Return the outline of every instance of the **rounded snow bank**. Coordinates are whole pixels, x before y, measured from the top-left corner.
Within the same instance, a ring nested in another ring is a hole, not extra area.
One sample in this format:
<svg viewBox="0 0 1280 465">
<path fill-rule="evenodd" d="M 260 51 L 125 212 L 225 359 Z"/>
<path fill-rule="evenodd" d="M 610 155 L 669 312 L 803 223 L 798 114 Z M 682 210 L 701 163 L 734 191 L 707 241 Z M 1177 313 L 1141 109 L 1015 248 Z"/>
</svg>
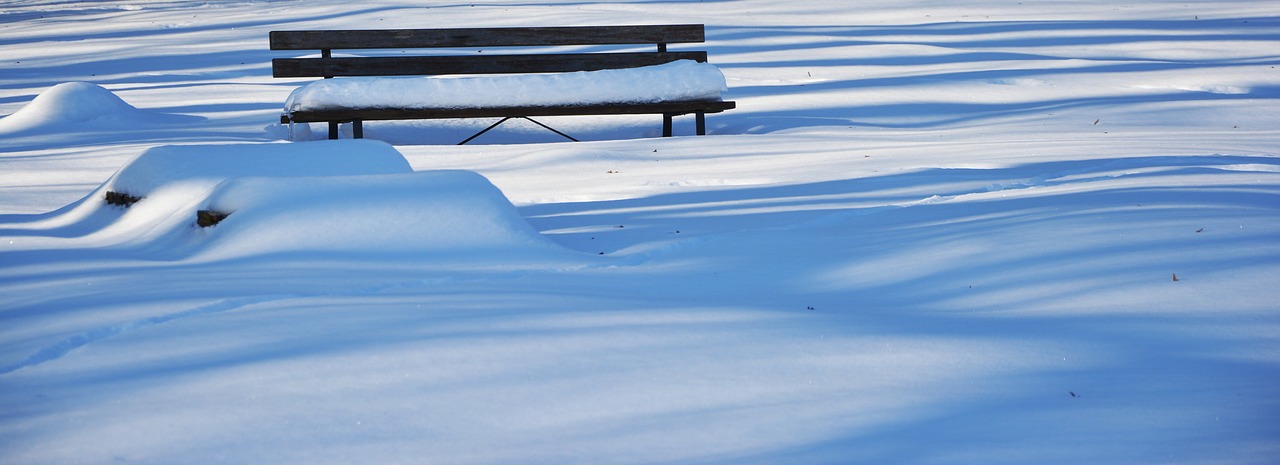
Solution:
<svg viewBox="0 0 1280 465">
<path fill-rule="evenodd" d="M 53 237 L 75 237 L 127 230 L 133 235 L 148 236 L 142 232 L 165 228 L 139 217 L 173 215 L 190 208 L 191 203 L 204 199 L 216 185 L 230 178 L 249 176 L 334 176 L 403 173 L 413 172 L 411 166 L 395 148 L 383 142 L 368 140 L 345 140 L 292 143 L 192 145 L 159 146 L 148 149 L 127 164 L 89 195 L 57 211 L 36 215 L 15 224 L 36 234 Z"/>
<path fill-rule="evenodd" d="M 227 179 L 235 177 L 301 177 L 388 174 L 413 172 L 411 166 L 394 147 L 380 141 L 361 139 L 290 143 L 160 146 L 149 149 L 121 169 L 107 184 L 108 190 L 142 198 L 164 187 L 180 184 L 187 186 L 208 189 Z"/>
<path fill-rule="evenodd" d="M 578 255 L 554 244 L 529 225 L 499 189 L 479 174 L 466 171 L 415 172 L 394 146 L 368 139 L 297 143 L 236 144 L 153 147 L 137 157 L 91 195 L 62 210 L 10 228 L 20 247 L 35 249 L 60 248 L 110 250 L 157 260 L 213 260 L 282 254 L 309 260 L 350 260 L 399 258 L 460 266 L 506 266 L 517 263 L 538 265 Z M 129 196 L 131 201 L 109 204 L 110 193 Z"/>
<path fill-rule="evenodd" d="M 95 84 L 84 82 L 70 82 L 56 85 L 37 96 L 28 104 L 9 116 L 0 119 L 0 132 L 28 131 L 43 128 L 58 130 L 70 126 L 108 128 L 135 128 L 140 125 L 169 124 L 185 123 L 205 119 L 197 116 L 169 114 L 137 109 L 108 90 Z"/>
<path fill-rule="evenodd" d="M 227 215 L 222 221 L 201 231 L 209 242 L 206 253 L 221 257 L 291 252 L 313 253 L 322 256 L 334 253 L 408 254 L 423 253 L 485 261 L 502 261 L 524 252 L 561 250 L 529 225 L 502 193 L 483 176 L 469 171 L 431 171 L 386 175 L 296 178 L 235 178 L 218 185 L 200 209 Z"/>
</svg>

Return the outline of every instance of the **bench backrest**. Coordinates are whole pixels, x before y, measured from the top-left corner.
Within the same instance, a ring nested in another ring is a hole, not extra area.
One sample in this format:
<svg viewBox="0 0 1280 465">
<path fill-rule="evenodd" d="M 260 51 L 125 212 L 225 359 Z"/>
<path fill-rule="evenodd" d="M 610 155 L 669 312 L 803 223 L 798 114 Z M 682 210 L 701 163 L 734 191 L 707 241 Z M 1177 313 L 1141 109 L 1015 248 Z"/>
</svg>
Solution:
<svg viewBox="0 0 1280 465">
<path fill-rule="evenodd" d="M 277 58 L 272 61 L 274 77 L 390 76 L 402 75 L 492 74 L 588 71 L 656 65 L 684 59 L 706 62 L 706 51 L 667 52 L 667 44 L 705 42 L 705 26 L 698 24 L 675 25 L 440 29 L 284 31 L 270 31 L 270 49 L 275 50 L 320 50 L 319 58 Z M 332 50 L 379 49 L 466 48 L 619 45 L 637 45 L 654 44 L 658 48 L 653 52 L 627 52 L 494 54 L 487 50 L 465 55 L 332 57 Z"/>
</svg>

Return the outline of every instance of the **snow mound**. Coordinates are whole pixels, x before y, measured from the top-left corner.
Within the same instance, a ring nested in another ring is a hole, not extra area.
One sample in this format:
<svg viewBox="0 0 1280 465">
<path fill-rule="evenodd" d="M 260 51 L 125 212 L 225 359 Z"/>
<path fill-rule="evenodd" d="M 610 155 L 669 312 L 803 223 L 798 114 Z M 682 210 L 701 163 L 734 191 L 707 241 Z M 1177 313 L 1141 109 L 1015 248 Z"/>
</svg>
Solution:
<svg viewBox="0 0 1280 465">
<path fill-rule="evenodd" d="M 688 100 L 719 100 L 722 92 L 728 91 L 724 75 L 713 65 L 687 59 L 665 64 L 645 67 L 582 72 L 466 77 L 406 77 L 376 78 L 354 77 L 318 80 L 295 89 L 286 100 L 285 111 L 315 110 L 358 107 L 393 108 L 440 108 L 518 106 L 539 106 L 608 103 L 647 103 Z"/>
<path fill-rule="evenodd" d="M 142 125 L 178 124 L 203 120 L 198 116 L 169 114 L 139 109 L 129 104 L 108 90 L 95 84 L 84 82 L 70 82 L 56 85 L 37 96 L 28 104 L 9 116 L 0 119 L 0 132 L 10 133 L 43 129 L 57 130 L 69 127 L 91 127 L 104 129 L 119 128 L 135 128 Z"/>
<path fill-rule="evenodd" d="M 116 243 L 128 237 L 146 240 L 152 230 L 163 229 L 155 222 L 180 213 L 194 215 L 193 203 L 208 196 L 219 183 L 234 177 L 340 176 L 406 173 L 413 170 L 395 147 L 375 140 L 336 140 L 299 143 L 257 143 L 159 146 L 148 149 L 127 164 L 89 195 L 59 210 L 12 223 L 34 235 L 52 237 L 98 236 L 105 244 Z M 106 199 L 114 194 L 133 198 L 135 203 L 125 209 L 108 205 Z"/>
<path fill-rule="evenodd" d="M 396 255 L 424 253 L 485 261 L 504 261 L 524 251 L 560 250 L 528 224 L 506 197 L 484 177 L 471 171 L 428 171 L 391 175 L 291 178 L 235 178 L 220 184 L 199 208 L 228 215 L 224 220 L 201 231 L 210 243 L 207 253 L 220 258 L 248 255 L 295 252 L 322 254 L 353 252 Z"/>
<path fill-rule="evenodd" d="M 193 185 L 199 188 L 208 189 L 227 179 L 237 177 L 295 177 L 388 174 L 412 172 L 412 168 L 402 155 L 392 146 L 379 141 L 362 139 L 287 143 L 160 146 L 149 149 L 121 169 L 107 184 L 110 191 L 125 193 L 137 197 L 145 197 L 159 189 L 176 184 Z"/>
<path fill-rule="evenodd" d="M 302 257 L 328 257 L 334 253 L 357 252 L 379 256 L 453 258 L 452 262 L 509 263 L 521 257 L 547 257 L 543 252 L 566 253 L 527 223 L 500 190 L 479 174 L 467 171 L 416 172 L 392 145 L 364 139 L 294 143 L 234 144 L 153 147 L 137 157 L 92 194 L 71 206 L 1 232 L 13 239 L 10 250 L 59 248 L 112 250 L 147 259 L 174 260 L 196 257 L 203 261 L 292 252 Z M 132 202 L 110 204 L 110 194 L 132 196 Z M 217 221 L 199 220 L 202 214 L 217 216 Z"/>
</svg>

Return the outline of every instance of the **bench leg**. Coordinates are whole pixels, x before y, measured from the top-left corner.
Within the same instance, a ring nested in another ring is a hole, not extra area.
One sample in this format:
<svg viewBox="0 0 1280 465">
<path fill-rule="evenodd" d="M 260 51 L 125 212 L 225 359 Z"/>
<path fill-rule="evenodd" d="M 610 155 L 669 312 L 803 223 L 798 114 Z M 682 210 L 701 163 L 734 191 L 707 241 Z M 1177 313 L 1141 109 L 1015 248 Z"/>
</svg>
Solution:
<svg viewBox="0 0 1280 465">
<path fill-rule="evenodd" d="M 705 116 L 705 112 L 696 112 L 695 118 L 696 120 L 696 134 L 702 136 L 700 135 L 705 135 L 706 131 Z"/>
<path fill-rule="evenodd" d="M 358 119 L 354 119 L 352 122 L 353 139 L 361 139 L 364 137 L 363 133 L 362 120 Z"/>
<path fill-rule="evenodd" d="M 328 121 L 329 131 L 329 139 L 334 140 L 338 139 L 339 122 L 333 121 Z"/>
<path fill-rule="evenodd" d="M 663 137 L 672 137 L 673 114 L 665 113 L 663 115 Z"/>
</svg>

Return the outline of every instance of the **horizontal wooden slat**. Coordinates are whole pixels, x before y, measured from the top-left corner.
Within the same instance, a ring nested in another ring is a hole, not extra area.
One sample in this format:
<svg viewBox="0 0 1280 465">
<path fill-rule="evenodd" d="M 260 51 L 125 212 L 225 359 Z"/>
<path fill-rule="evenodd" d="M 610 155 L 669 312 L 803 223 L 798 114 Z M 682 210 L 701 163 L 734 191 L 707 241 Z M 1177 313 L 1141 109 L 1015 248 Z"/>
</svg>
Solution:
<svg viewBox="0 0 1280 465">
<path fill-rule="evenodd" d="M 704 26 L 700 24 L 676 25 L 604 26 L 500 28 L 471 28 L 367 30 L 279 31 L 270 31 L 270 50 L 291 50 L 409 48 L 470 47 L 585 45 L 683 43 L 697 43 L 706 41 Z"/>
<path fill-rule="evenodd" d="M 543 116 L 633 114 L 669 114 L 678 115 L 698 112 L 716 113 L 735 108 L 737 103 L 731 101 L 681 101 L 675 102 L 636 104 L 614 104 L 559 106 L 530 106 L 483 108 L 418 109 L 344 109 L 313 111 L 298 111 L 282 115 L 281 123 L 295 123 L 362 120 L 374 121 L 379 120 L 399 120 L 496 117 Z"/>
<path fill-rule="evenodd" d="M 511 74 L 586 71 L 627 68 L 656 65 L 684 59 L 704 62 L 708 59 L 705 51 L 690 52 L 608 53 L 523 55 L 496 55 L 380 57 L 300 58 L 286 58 L 272 59 L 273 77 L 381 76 L 476 74 Z"/>
</svg>

